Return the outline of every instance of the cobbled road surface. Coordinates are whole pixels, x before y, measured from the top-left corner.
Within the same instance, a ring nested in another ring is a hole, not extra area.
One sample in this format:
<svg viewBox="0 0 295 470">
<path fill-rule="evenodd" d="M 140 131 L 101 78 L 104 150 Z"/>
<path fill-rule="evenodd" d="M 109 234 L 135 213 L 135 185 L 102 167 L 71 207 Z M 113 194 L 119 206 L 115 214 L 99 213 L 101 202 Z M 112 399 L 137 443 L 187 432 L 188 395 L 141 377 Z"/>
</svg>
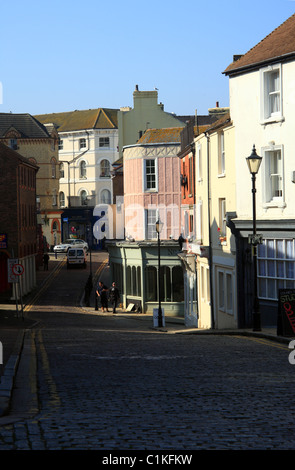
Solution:
<svg viewBox="0 0 295 470">
<path fill-rule="evenodd" d="M 88 274 L 75 270 L 69 272 L 63 266 L 28 314 L 39 322 L 26 333 L 24 356 L 19 369 L 10 414 L 0 419 L 0 450 L 85 450 L 118 451 L 147 450 L 151 452 L 165 451 L 170 453 L 200 450 L 289 450 L 295 448 L 295 413 L 294 404 L 295 366 L 288 362 L 289 351 L 287 345 L 252 337 L 186 334 L 183 326 L 170 324 L 163 330 L 154 330 L 150 318 L 108 314 L 82 309 L 76 299 Z"/>
</svg>

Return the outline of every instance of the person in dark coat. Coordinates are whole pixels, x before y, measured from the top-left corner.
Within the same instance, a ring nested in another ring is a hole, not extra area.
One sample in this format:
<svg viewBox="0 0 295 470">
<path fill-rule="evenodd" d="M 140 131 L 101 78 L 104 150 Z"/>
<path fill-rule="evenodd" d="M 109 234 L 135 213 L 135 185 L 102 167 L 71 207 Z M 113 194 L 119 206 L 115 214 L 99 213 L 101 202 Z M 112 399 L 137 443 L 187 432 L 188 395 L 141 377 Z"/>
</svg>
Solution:
<svg viewBox="0 0 295 470">
<path fill-rule="evenodd" d="M 47 252 L 45 252 L 43 256 L 43 260 L 44 270 L 48 270 L 48 268 L 49 256 Z"/>
<path fill-rule="evenodd" d="M 116 310 L 117 304 L 120 298 L 120 296 L 118 288 L 116 286 L 115 282 L 113 282 L 111 287 L 109 290 L 109 299 L 111 303 L 113 309 L 113 313 L 116 313 Z"/>
<path fill-rule="evenodd" d="M 104 312 L 106 308 L 107 313 L 108 311 L 108 301 L 107 294 L 108 288 L 104 285 L 102 281 L 99 281 L 96 291 L 97 296 L 100 298 L 102 311 Z"/>
</svg>

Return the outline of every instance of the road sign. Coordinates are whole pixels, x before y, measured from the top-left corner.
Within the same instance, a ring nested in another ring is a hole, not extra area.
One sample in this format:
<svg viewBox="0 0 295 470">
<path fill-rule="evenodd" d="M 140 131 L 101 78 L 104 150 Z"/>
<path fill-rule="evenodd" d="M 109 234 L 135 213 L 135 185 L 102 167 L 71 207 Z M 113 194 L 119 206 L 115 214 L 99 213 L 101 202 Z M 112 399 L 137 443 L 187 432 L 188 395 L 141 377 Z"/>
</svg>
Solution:
<svg viewBox="0 0 295 470">
<path fill-rule="evenodd" d="M 8 272 L 8 282 L 10 283 L 14 283 L 18 282 L 18 278 L 17 277 L 13 271 L 13 266 L 17 264 L 18 264 L 19 260 L 17 259 L 9 259 L 7 260 Z"/>
<path fill-rule="evenodd" d="M 16 276 L 22 275 L 24 271 L 24 267 L 20 264 L 14 264 L 12 268 L 13 274 L 18 275 Z"/>
</svg>

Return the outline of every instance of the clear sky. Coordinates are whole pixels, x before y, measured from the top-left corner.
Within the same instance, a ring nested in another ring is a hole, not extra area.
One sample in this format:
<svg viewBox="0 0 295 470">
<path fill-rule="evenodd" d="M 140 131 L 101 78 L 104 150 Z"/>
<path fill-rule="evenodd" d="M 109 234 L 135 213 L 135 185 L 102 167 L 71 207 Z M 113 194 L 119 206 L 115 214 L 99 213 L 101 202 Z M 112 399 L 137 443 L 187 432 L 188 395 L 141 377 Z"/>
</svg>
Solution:
<svg viewBox="0 0 295 470">
<path fill-rule="evenodd" d="M 116 108 L 123 106 L 133 106 L 133 92 L 137 83 L 140 90 L 152 90 L 158 88 L 159 102 L 163 102 L 165 111 L 183 115 L 204 114 L 218 102 L 222 106 L 229 106 L 229 79 L 222 73 L 231 62 L 233 55 L 245 53 L 295 13 L 295 0 L 289 0 L 182 0 L 111 0 L 52 0 L 48 2 L 37 0 L 16 0 L 1 3 L 0 57 L 0 112 L 40 114 L 101 107 Z"/>
</svg>

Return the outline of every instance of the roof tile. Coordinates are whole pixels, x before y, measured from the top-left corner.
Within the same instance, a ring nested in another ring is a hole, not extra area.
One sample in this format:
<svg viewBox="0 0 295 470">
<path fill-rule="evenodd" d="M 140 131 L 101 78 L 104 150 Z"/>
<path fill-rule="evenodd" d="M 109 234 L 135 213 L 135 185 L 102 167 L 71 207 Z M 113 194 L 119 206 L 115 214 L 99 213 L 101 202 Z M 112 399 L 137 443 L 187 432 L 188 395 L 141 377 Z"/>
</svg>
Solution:
<svg viewBox="0 0 295 470">
<path fill-rule="evenodd" d="M 224 73 L 229 75 L 233 73 L 237 73 L 246 69 L 266 62 L 270 62 L 277 58 L 281 58 L 295 54 L 295 14 L 294 14 L 289 18 L 244 55 L 236 61 L 231 63 L 226 69 Z"/>
</svg>

